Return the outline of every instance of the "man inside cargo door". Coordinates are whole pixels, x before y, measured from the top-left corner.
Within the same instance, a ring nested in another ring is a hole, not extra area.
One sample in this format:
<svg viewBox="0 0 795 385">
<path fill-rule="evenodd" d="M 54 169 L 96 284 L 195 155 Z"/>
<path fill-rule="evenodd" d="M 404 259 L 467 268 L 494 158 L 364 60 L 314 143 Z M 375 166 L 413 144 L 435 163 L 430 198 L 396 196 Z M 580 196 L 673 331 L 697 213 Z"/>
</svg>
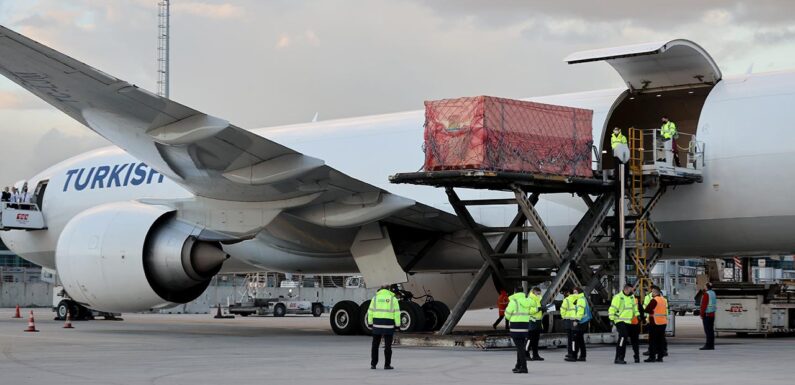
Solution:
<svg viewBox="0 0 795 385">
<path fill-rule="evenodd" d="M 676 124 L 668 119 L 668 117 L 664 115 L 661 119 L 663 123 L 660 130 L 660 135 L 662 139 L 662 143 L 664 154 L 661 158 L 658 154 L 658 161 L 664 161 L 668 164 L 675 164 L 676 167 L 680 167 L 680 164 L 677 150 L 676 139 L 678 133 Z"/>
</svg>

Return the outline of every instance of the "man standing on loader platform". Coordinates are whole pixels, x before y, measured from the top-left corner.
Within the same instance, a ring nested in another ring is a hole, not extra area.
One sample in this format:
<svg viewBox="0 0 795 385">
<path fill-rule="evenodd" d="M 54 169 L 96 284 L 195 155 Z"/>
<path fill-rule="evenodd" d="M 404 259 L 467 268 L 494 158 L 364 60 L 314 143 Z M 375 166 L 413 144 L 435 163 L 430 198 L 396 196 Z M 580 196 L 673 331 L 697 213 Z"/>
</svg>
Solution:
<svg viewBox="0 0 795 385">
<path fill-rule="evenodd" d="M 388 285 L 383 285 L 372 299 L 369 306 L 367 316 L 367 322 L 372 328 L 371 365 L 371 369 L 376 369 L 378 362 L 378 351 L 382 336 L 384 341 L 384 355 L 385 361 L 384 370 L 392 370 L 391 361 L 392 351 L 391 347 L 395 330 L 400 329 L 400 312 L 399 301 Z"/>
<path fill-rule="evenodd" d="M 528 334 L 528 327 L 532 310 L 530 297 L 525 295 L 523 287 L 517 287 L 513 295 L 509 297 L 509 303 L 505 313 L 505 319 L 508 320 L 511 337 L 516 348 L 517 356 L 516 364 L 512 373 L 528 373 L 525 348 Z"/>
<path fill-rule="evenodd" d="M 611 149 L 615 149 L 619 144 L 622 144 L 627 145 L 627 138 L 621 132 L 621 131 L 619 127 L 614 127 L 612 136 L 611 137 Z"/>
<path fill-rule="evenodd" d="M 678 135 L 677 127 L 674 122 L 669 120 L 667 116 L 663 116 L 661 119 L 663 123 L 661 127 L 660 132 L 663 142 L 664 157 L 657 161 L 664 161 L 668 164 L 674 164 L 680 168 L 680 164 L 677 150 L 676 139 Z"/>
<path fill-rule="evenodd" d="M 614 296 L 608 311 L 609 319 L 615 326 L 619 335 L 614 362 L 616 364 L 626 364 L 625 357 L 627 340 L 629 335 L 628 331 L 628 327 L 631 323 L 633 318 L 639 316 L 638 308 L 633 295 L 633 285 L 625 284 L 622 291 Z"/>
</svg>

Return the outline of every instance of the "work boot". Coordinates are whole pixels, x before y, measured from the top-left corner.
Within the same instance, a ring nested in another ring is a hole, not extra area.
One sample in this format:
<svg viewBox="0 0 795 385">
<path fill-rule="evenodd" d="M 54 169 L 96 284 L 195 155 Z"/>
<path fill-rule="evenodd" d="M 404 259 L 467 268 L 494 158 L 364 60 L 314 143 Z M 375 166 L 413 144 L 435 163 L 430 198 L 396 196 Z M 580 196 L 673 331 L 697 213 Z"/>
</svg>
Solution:
<svg viewBox="0 0 795 385">
<path fill-rule="evenodd" d="M 376 366 L 377 365 L 371 365 L 370 369 L 377 369 Z"/>
<path fill-rule="evenodd" d="M 582 356 L 578 358 L 577 361 L 580 361 L 585 362 L 586 360 L 586 356 Z"/>
<path fill-rule="evenodd" d="M 642 353 L 644 356 L 648 356 L 650 355 L 650 351 L 646 351 Z"/>
<path fill-rule="evenodd" d="M 626 361 L 619 359 L 615 359 L 614 362 L 614 364 L 627 364 Z"/>
<path fill-rule="evenodd" d="M 565 361 L 570 362 L 575 362 L 578 360 L 575 357 L 567 356 L 564 359 Z"/>
<path fill-rule="evenodd" d="M 540 356 L 537 355 L 533 356 L 531 360 L 534 361 L 545 361 L 543 360 L 545 359 Z"/>
<path fill-rule="evenodd" d="M 639 356 L 635 355 L 637 356 L 634 356 L 634 362 L 636 363 L 640 363 L 640 359 Z"/>
<path fill-rule="evenodd" d="M 393 367 L 389 365 L 385 365 L 384 370 L 391 370 L 395 369 Z"/>
<path fill-rule="evenodd" d="M 528 373 L 528 369 L 526 368 L 520 368 L 516 370 L 513 372 L 517 374 L 522 373 Z"/>
<path fill-rule="evenodd" d="M 644 362 L 656 362 L 657 360 L 653 357 L 649 357 L 649 358 L 643 361 Z"/>
<path fill-rule="evenodd" d="M 710 347 L 704 346 L 700 348 L 698 349 L 700 350 L 714 350 L 714 347 Z"/>
<path fill-rule="evenodd" d="M 668 355 L 667 351 L 662 353 L 662 357 L 667 357 Z"/>
<path fill-rule="evenodd" d="M 661 356 L 657 358 L 656 362 L 663 362 L 663 356 Z"/>
</svg>

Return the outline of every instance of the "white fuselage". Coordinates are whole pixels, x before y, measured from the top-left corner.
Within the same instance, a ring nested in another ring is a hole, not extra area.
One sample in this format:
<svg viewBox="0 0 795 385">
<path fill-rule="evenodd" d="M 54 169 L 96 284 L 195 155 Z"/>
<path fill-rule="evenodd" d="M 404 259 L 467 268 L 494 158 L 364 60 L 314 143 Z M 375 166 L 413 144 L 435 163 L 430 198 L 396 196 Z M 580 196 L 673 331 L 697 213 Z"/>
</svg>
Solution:
<svg viewBox="0 0 795 385">
<path fill-rule="evenodd" d="M 795 126 L 789 118 L 795 105 L 795 72 L 782 72 L 727 78 L 718 83 L 708 96 L 698 123 L 698 138 L 706 144 L 706 164 L 703 183 L 681 186 L 668 192 L 655 210 L 653 218 L 661 231 L 665 241 L 673 245 L 664 257 L 735 255 L 754 255 L 795 252 L 795 240 L 791 230 L 795 225 L 795 183 L 790 175 L 795 166 L 795 152 L 792 148 Z M 387 175 L 419 170 L 423 162 L 423 111 L 409 112 L 260 129 L 253 132 L 308 155 L 325 160 L 327 164 L 354 177 L 413 200 L 452 212 L 443 190 L 429 187 L 389 184 Z M 40 231 L 6 231 L 1 237 L 14 253 L 44 266 L 54 268 L 54 252 L 60 232 L 70 219 L 87 208 L 110 202 L 144 199 L 190 199 L 193 195 L 177 184 L 153 171 L 116 146 L 89 152 L 58 164 L 31 178 L 27 183 L 33 187 L 41 180 L 49 180 L 42 208 L 48 229 Z M 355 266 L 349 254 L 336 249 L 323 253 L 322 247 L 305 250 L 273 246 L 271 237 L 258 237 L 226 248 L 234 258 L 252 267 L 311 273 L 352 272 Z M 625 90 L 616 89 L 530 99 L 535 101 L 593 109 L 594 143 L 602 144 L 603 130 L 614 101 Z M 564 194 L 544 196 L 538 208 L 560 243 L 565 244 L 568 231 L 580 218 L 586 207 L 579 199 Z M 505 225 L 516 213 L 501 207 L 484 207 L 473 211 L 475 219 L 484 224 Z M 450 259 L 449 271 L 472 269 L 480 263 L 479 256 L 473 253 L 466 258 Z M 501 196 L 499 192 L 467 190 L 461 192 L 462 198 Z M 531 245 L 531 249 L 541 250 L 539 245 Z"/>
</svg>

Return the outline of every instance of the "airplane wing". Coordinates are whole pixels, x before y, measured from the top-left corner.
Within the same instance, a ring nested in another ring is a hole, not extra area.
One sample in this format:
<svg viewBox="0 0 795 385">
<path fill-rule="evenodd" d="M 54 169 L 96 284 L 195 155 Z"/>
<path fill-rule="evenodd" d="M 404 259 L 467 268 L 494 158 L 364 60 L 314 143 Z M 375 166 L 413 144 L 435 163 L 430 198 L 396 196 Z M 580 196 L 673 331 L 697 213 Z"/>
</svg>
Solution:
<svg viewBox="0 0 795 385">
<path fill-rule="evenodd" d="M 311 223 L 331 227 L 355 227 L 379 220 L 386 220 L 438 232 L 450 232 L 461 228 L 453 215 L 393 194 L 347 175 L 327 165 L 321 160 L 305 155 L 231 124 L 225 120 L 205 114 L 168 99 L 159 96 L 100 71 L 4 27 L 0 26 L 0 73 L 175 181 L 205 201 L 221 205 L 225 202 L 236 202 L 235 208 L 269 210 L 270 218 L 284 210 Z M 260 227 L 266 219 L 253 220 Z"/>
</svg>

